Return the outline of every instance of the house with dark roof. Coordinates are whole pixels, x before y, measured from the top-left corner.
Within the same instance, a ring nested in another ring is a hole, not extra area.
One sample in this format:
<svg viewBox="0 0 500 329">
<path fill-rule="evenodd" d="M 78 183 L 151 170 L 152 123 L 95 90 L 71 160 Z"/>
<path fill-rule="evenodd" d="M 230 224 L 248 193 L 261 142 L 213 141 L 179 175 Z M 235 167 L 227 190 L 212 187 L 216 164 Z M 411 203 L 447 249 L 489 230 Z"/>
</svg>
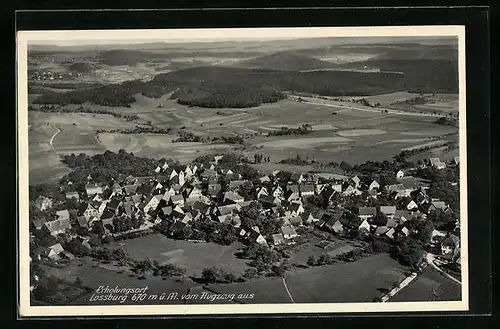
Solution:
<svg viewBox="0 0 500 329">
<path fill-rule="evenodd" d="M 413 217 L 410 212 L 403 210 L 396 210 L 394 218 L 397 221 L 401 223 L 405 223 L 404 222 L 412 219 Z"/>
<path fill-rule="evenodd" d="M 259 199 L 258 200 L 262 205 L 265 208 L 272 208 L 272 207 L 280 205 L 281 202 L 280 199 L 271 195 L 261 195 Z"/>
<path fill-rule="evenodd" d="M 302 204 L 296 203 L 291 203 L 289 209 L 290 213 L 292 217 L 299 216 L 303 213 L 304 213 L 305 210 Z"/>
<path fill-rule="evenodd" d="M 134 195 L 137 191 L 140 185 L 136 184 L 132 185 L 125 185 L 123 188 L 123 192 L 124 190 L 125 195 Z"/>
<path fill-rule="evenodd" d="M 152 193 L 154 186 L 150 184 L 142 184 L 136 189 L 136 193 L 144 196 L 148 196 Z"/>
<path fill-rule="evenodd" d="M 62 218 L 51 221 L 49 221 L 45 222 L 43 227 L 45 228 L 47 232 L 54 236 L 59 235 L 57 234 L 63 233 L 68 229 L 72 228 L 71 227 L 69 216 L 66 218 Z"/>
<path fill-rule="evenodd" d="M 257 243 L 263 245 L 267 244 L 267 242 L 265 238 L 258 232 L 257 232 L 254 230 L 250 230 L 250 233 L 249 233 L 247 238 L 250 243 Z"/>
<path fill-rule="evenodd" d="M 200 213 L 204 216 L 207 216 L 210 212 L 210 205 L 200 201 L 196 201 L 192 206 L 192 209 L 195 210 Z"/>
<path fill-rule="evenodd" d="M 149 183 L 155 180 L 153 176 L 143 176 L 141 177 L 136 177 L 135 180 L 135 184 L 142 185 L 150 185 Z"/>
<path fill-rule="evenodd" d="M 419 207 L 411 197 L 405 197 L 407 198 L 403 198 L 398 202 L 397 206 L 399 209 L 411 211 L 413 210 L 417 210 Z"/>
<path fill-rule="evenodd" d="M 179 194 L 180 195 L 173 195 L 170 197 L 169 204 L 175 206 L 179 205 L 177 206 L 183 207 L 184 205 L 184 201 L 185 201 L 183 196 Z"/>
<path fill-rule="evenodd" d="M 222 192 L 221 185 L 217 183 L 215 184 L 209 184 L 208 187 L 208 194 L 213 198 L 217 198 L 219 195 L 220 197 L 221 190 Z"/>
</svg>

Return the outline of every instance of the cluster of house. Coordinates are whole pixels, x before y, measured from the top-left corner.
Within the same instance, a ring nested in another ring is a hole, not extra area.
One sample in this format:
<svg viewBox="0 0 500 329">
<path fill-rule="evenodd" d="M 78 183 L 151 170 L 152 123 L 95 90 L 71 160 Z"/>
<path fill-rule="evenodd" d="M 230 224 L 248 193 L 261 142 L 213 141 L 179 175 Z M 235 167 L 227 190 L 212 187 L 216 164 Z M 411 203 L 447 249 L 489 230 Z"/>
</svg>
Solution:
<svg viewBox="0 0 500 329">
<path fill-rule="evenodd" d="M 445 169 L 447 167 L 446 162 L 442 161 L 439 157 L 431 157 L 423 161 L 423 162 L 421 167 L 424 168 L 428 166 L 431 167 L 441 170 L 441 169 Z M 452 161 L 450 161 L 452 165 L 458 165 L 460 161 L 460 159 L 458 156 L 454 156 Z"/>
<path fill-rule="evenodd" d="M 170 167 L 167 162 L 160 162 L 156 168 L 154 176 L 138 177 L 121 175 L 108 184 L 100 185 L 93 182 L 90 175 L 84 193 L 69 190 L 66 194 L 67 199 L 76 199 L 79 203 L 76 222 L 80 227 L 90 229 L 97 223 L 101 223 L 107 233 L 115 232 L 115 222 L 141 216 L 145 219 L 144 227 L 150 227 L 155 224 L 162 223 L 166 224 L 170 233 L 182 230 L 194 221 L 209 219 L 222 223 L 230 224 L 239 229 L 240 236 L 251 242 L 276 245 L 283 244 L 292 244 L 298 235 L 296 230 L 299 226 L 313 224 L 317 227 L 341 234 L 345 228 L 343 218 L 345 214 L 340 205 L 320 214 L 306 212 L 304 206 L 305 200 L 311 196 L 317 196 L 325 203 L 331 204 L 332 198 L 337 194 L 344 197 L 364 194 L 368 198 L 377 198 L 384 188 L 394 202 L 390 205 L 376 207 L 360 207 L 355 215 L 361 220 L 358 229 L 378 235 L 385 235 L 392 239 L 398 234 L 409 234 L 404 222 L 416 217 L 425 217 L 431 210 L 440 209 L 446 212 L 452 210 L 442 201 L 431 198 L 426 193 L 426 182 L 405 174 L 401 169 L 396 174 L 397 184 L 383 186 L 373 178 L 331 176 L 319 174 L 292 174 L 288 182 L 280 182 L 276 173 L 259 177 L 260 184 L 252 188 L 254 195 L 247 200 L 239 194 L 241 185 L 254 183 L 243 179 L 241 175 L 227 169 L 220 169 L 218 163 L 222 157 L 217 157 L 208 167 L 189 165 L 182 170 L 176 170 Z M 262 214 L 271 215 L 282 219 L 283 225 L 268 241 L 260 232 L 259 227 L 245 228 L 241 227 L 240 210 L 253 202 L 259 202 L 262 206 Z M 36 219 L 31 221 L 33 229 L 42 229 L 55 236 L 71 228 L 70 214 L 68 210 L 61 210 L 56 212 L 56 218 L 47 221 Z M 41 195 L 35 203 L 39 209 L 44 210 L 52 207 L 52 200 Z M 383 213 L 386 221 L 381 223 L 379 213 Z M 222 185 L 221 181 L 230 182 Z"/>
</svg>

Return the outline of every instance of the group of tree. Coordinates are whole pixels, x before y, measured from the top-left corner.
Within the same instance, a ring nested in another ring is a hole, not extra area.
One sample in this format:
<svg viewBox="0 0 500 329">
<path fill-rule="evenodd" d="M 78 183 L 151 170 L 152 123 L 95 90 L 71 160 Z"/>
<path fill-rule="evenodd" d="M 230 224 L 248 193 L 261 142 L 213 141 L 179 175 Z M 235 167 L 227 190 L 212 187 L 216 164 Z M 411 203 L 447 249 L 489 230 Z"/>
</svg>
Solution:
<svg viewBox="0 0 500 329">
<path fill-rule="evenodd" d="M 148 158 L 135 157 L 132 153 L 128 153 L 121 149 L 116 153 L 109 151 L 91 156 L 85 154 L 81 154 L 77 156 L 73 154 L 63 156 L 62 161 L 73 170 L 67 175 L 62 178 L 61 182 L 71 181 L 74 189 L 83 191 L 89 175 L 91 176 L 93 181 L 99 183 L 106 183 L 118 178 L 119 174 L 138 176 L 148 176 L 154 174 L 154 170 L 157 164 L 157 160 Z"/>
<path fill-rule="evenodd" d="M 259 154 L 254 154 L 254 163 L 269 163 L 270 161 L 270 156 L 264 157 L 263 155 Z"/>
<path fill-rule="evenodd" d="M 228 272 L 223 269 L 219 267 L 215 267 L 206 268 L 202 271 L 202 275 L 201 279 L 207 284 L 212 283 L 212 284 L 219 283 L 230 283 L 238 281 L 238 277 L 232 273 Z"/>
<path fill-rule="evenodd" d="M 181 142 L 202 142 L 207 141 L 210 139 L 209 138 L 196 135 L 193 133 L 192 132 L 180 131 L 179 133 L 179 137 L 176 139 L 171 141 L 174 143 Z"/>
<path fill-rule="evenodd" d="M 296 128 L 282 127 L 278 130 L 274 130 L 268 133 L 268 136 L 273 136 L 294 135 L 303 135 L 311 133 L 313 130 L 311 125 L 309 124 L 303 124 L 303 125 Z"/>
<path fill-rule="evenodd" d="M 307 159 L 308 158 L 304 159 L 298 154 L 293 158 L 289 158 L 281 160 L 279 163 L 282 164 L 299 165 L 297 166 L 308 165 L 312 163 Z"/>
</svg>

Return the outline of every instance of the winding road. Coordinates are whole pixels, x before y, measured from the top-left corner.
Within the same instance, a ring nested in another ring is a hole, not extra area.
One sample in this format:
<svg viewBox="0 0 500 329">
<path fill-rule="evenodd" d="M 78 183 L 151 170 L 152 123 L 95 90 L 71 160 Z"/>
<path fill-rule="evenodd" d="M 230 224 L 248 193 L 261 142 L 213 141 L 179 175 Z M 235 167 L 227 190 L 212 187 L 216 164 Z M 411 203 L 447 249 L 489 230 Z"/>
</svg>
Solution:
<svg viewBox="0 0 500 329">
<path fill-rule="evenodd" d="M 431 253 L 427 253 L 426 256 L 427 263 L 430 265 L 446 277 L 451 280 L 460 285 L 461 285 L 461 281 L 455 278 L 447 273 L 443 270 L 437 265 L 436 264 L 436 259 L 435 255 Z"/>
<path fill-rule="evenodd" d="M 373 108 L 358 107 L 350 105 L 343 105 L 333 104 L 325 102 L 315 102 L 303 97 L 300 97 L 302 103 L 307 103 L 315 105 L 320 105 L 324 106 L 337 108 L 342 109 L 349 109 L 363 111 L 368 112 L 381 113 L 382 111 L 388 114 L 404 115 L 409 116 L 433 117 L 437 117 L 438 118 L 443 116 L 443 114 L 422 113 L 398 111 L 390 109 L 382 108 L 377 108 L 371 109 Z M 292 99 L 297 100 L 299 99 L 299 96 L 291 96 Z"/>
</svg>

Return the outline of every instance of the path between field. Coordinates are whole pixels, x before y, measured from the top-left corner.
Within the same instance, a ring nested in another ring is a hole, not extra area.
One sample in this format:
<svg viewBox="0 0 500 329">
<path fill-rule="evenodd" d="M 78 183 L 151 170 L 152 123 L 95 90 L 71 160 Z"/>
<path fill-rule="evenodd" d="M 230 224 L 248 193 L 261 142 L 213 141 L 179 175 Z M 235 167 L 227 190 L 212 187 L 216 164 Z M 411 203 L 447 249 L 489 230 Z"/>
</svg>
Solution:
<svg viewBox="0 0 500 329">
<path fill-rule="evenodd" d="M 350 109 L 362 111 L 369 112 L 381 113 L 381 111 L 387 111 L 386 113 L 401 115 L 413 116 L 434 117 L 441 117 L 444 115 L 426 113 L 422 113 L 402 112 L 384 108 L 380 108 L 372 109 L 356 107 L 351 105 L 341 105 L 326 103 L 315 102 L 306 100 L 302 98 L 301 102 L 316 105 L 322 105 L 324 106 L 345 109 Z"/>
<path fill-rule="evenodd" d="M 455 278 L 447 273 L 443 270 L 437 265 L 435 263 L 435 255 L 430 253 L 427 253 L 426 256 L 427 262 L 435 269 L 446 277 L 458 284 L 461 285 L 461 281 Z"/>
<path fill-rule="evenodd" d="M 49 142 L 50 146 L 53 148 L 54 152 L 55 150 L 53 146 L 53 141 L 55 137 L 59 134 L 61 130 L 54 125 L 51 125 L 53 128 L 57 130 L 51 138 Z"/>
<path fill-rule="evenodd" d="M 295 302 L 289 290 L 284 277 L 283 275 L 282 279 L 284 286 L 293 304 L 294 302 L 295 304 Z"/>
</svg>

